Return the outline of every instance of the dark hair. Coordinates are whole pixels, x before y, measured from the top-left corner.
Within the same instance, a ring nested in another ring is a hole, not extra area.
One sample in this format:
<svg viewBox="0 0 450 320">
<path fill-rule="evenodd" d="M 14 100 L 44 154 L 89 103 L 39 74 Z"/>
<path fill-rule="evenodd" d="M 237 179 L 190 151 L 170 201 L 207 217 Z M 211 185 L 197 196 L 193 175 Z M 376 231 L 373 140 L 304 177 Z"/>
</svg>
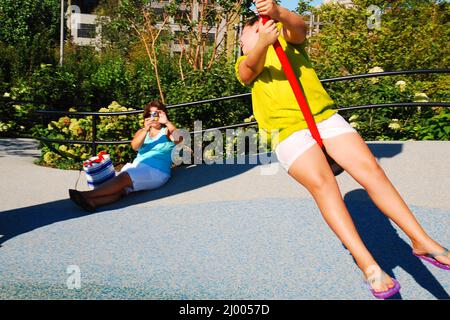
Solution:
<svg viewBox="0 0 450 320">
<path fill-rule="evenodd" d="M 256 15 L 252 17 L 247 20 L 246 21 L 244 25 L 244 27 L 247 26 L 253 26 L 260 18 L 260 16 L 258 15 Z"/>
<path fill-rule="evenodd" d="M 160 101 L 158 100 L 154 100 L 150 102 L 144 107 L 143 117 L 144 119 L 149 118 L 151 113 L 150 109 L 153 107 L 155 107 L 159 110 L 163 111 L 167 116 L 168 118 L 167 112 L 168 114 L 166 106 Z"/>
</svg>

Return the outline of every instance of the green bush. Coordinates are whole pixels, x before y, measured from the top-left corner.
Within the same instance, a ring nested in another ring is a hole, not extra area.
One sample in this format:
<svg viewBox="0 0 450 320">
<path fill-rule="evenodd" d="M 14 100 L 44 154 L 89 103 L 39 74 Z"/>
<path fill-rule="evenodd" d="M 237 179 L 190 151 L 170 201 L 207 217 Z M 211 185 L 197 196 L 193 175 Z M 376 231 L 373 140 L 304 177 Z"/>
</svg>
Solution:
<svg viewBox="0 0 450 320">
<path fill-rule="evenodd" d="M 309 38 L 311 58 L 320 78 L 335 77 L 369 72 L 375 65 L 380 70 L 390 71 L 444 68 L 448 67 L 450 33 L 447 31 L 450 25 L 448 18 L 450 3 L 432 0 L 422 1 L 408 0 L 390 1 L 354 0 L 354 7 L 349 9 L 342 6 L 330 4 L 313 9 L 323 23 L 320 32 Z M 388 77 L 376 79 L 356 80 L 324 85 L 339 107 L 358 105 L 417 101 L 421 97 L 416 95 L 424 94 L 426 102 L 448 102 L 450 95 L 450 79 L 447 75 L 415 75 Z M 441 123 L 448 113 L 449 109 L 424 108 L 389 108 L 342 112 L 358 129 L 363 137 L 368 140 L 399 140 L 429 138 L 444 140 L 450 139 L 443 126 L 434 124 L 435 121 Z M 380 29 L 371 29 L 367 27 L 368 15 L 366 8 L 372 4 L 378 5 L 382 12 Z M 405 81 L 406 87 L 400 91 L 401 86 L 395 84 L 399 81 Z"/>
<path fill-rule="evenodd" d="M 28 98 L 35 103 L 35 104 L 45 106 L 46 109 L 67 110 L 68 107 L 73 104 L 76 99 L 77 95 L 76 89 L 77 85 L 76 78 L 74 74 L 67 72 L 63 69 L 49 64 L 42 64 L 41 67 L 35 70 L 31 77 L 30 83 L 31 91 L 31 96 Z M 24 97 L 25 99 L 29 97 Z"/>
<path fill-rule="evenodd" d="M 174 82 L 167 94 L 168 103 L 173 104 L 210 99 L 242 93 L 248 92 L 248 89 L 242 86 L 236 79 L 234 71 L 234 64 L 226 60 L 216 64 L 212 69 L 205 71 L 192 70 L 186 76 L 184 81 L 180 79 Z M 252 114 L 251 106 L 248 100 L 241 99 L 204 104 L 199 106 L 170 110 L 169 114 L 172 120 L 180 127 L 184 127 L 193 130 L 194 121 L 200 120 L 204 129 L 232 124 L 239 123 Z"/>
<path fill-rule="evenodd" d="M 90 145 L 74 144 L 40 143 L 41 155 L 39 163 L 43 165 L 59 167 L 60 168 L 81 168 L 82 161 L 87 159 L 93 154 Z M 38 130 L 39 135 L 52 139 L 73 140 L 88 141 L 92 140 L 92 116 L 81 118 L 65 116 L 51 122 L 45 127 Z M 142 127 L 143 123 L 141 115 L 135 115 L 105 116 L 100 116 L 97 126 L 97 140 L 111 141 L 112 140 L 131 140 L 137 130 Z M 122 145 L 98 145 L 98 151 L 103 150 L 110 154 L 115 165 L 129 162 L 136 156 L 136 152 L 131 148 L 130 144 Z M 114 112 L 134 110 L 134 109 L 121 106 L 117 102 L 113 102 L 106 108 L 101 108 L 98 112 Z M 70 111 L 76 111 L 74 108 Z"/>
<path fill-rule="evenodd" d="M 36 116 L 33 112 L 40 108 L 35 104 L 23 97 L 29 97 L 31 89 L 26 83 L 21 82 L 15 87 L 9 89 L 9 91 L 0 91 L 0 136 L 5 137 L 32 136 L 35 131 L 34 125 L 36 124 Z"/>
<path fill-rule="evenodd" d="M 1 73 L 5 73 L 8 79 L 7 82 L 13 83 L 18 80 L 29 77 L 35 68 L 42 63 L 55 63 L 55 47 L 58 40 L 59 28 L 59 9 L 60 5 L 58 0 L 42 0 L 40 1 L 28 0 L 17 1 L 13 0 L 0 0 L 0 19 L 1 23 L 0 34 L 0 55 Z"/>
<path fill-rule="evenodd" d="M 14 85 L 1 92 L 2 98 L 0 101 L 0 136 L 29 136 L 35 134 L 35 125 L 41 123 L 40 117 L 33 113 L 36 110 L 44 109 L 63 110 L 67 110 L 69 106 L 74 105 L 78 97 L 78 93 L 75 89 L 77 85 L 74 75 L 50 64 L 41 64 L 40 67 L 35 69 L 31 75 L 29 80 L 23 79 L 17 80 Z"/>
<path fill-rule="evenodd" d="M 407 140 L 411 139 L 418 140 L 426 139 L 443 140 L 448 140 L 450 136 L 443 122 L 450 113 L 449 108 L 441 108 L 434 106 L 425 107 L 398 107 L 340 111 L 358 131 L 365 140 Z M 413 81 L 404 77 L 395 77 L 377 78 L 332 84 L 328 91 L 335 100 L 338 106 L 345 107 L 360 105 L 393 103 L 398 102 L 421 102 L 446 101 L 440 88 L 448 84 L 448 77 L 444 76 L 434 77 L 436 81 Z M 437 121 L 440 125 L 431 125 Z"/>
<path fill-rule="evenodd" d="M 319 32 L 309 39 L 311 46 L 310 54 L 320 72 L 320 77 L 326 77 L 350 74 L 364 73 L 372 66 L 378 66 L 385 70 L 395 70 L 447 68 L 449 61 L 450 21 L 448 17 L 450 10 L 450 3 L 433 0 L 417 1 L 413 0 L 380 1 L 366 0 L 353 0 L 355 7 L 346 9 L 343 6 L 328 4 L 313 10 L 320 16 L 320 20 L 323 24 Z M 369 16 L 366 10 L 369 6 L 375 4 L 381 8 L 381 29 L 370 29 L 367 24 Z"/>
<path fill-rule="evenodd" d="M 402 140 L 404 140 L 407 136 L 409 139 L 420 140 L 449 140 L 450 134 L 450 110 L 447 108 L 441 108 L 438 107 L 423 111 L 421 112 L 426 113 L 429 115 L 426 117 L 422 117 L 408 123 L 407 122 L 403 124 L 400 129 L 403 135 Z"/>
</svg>

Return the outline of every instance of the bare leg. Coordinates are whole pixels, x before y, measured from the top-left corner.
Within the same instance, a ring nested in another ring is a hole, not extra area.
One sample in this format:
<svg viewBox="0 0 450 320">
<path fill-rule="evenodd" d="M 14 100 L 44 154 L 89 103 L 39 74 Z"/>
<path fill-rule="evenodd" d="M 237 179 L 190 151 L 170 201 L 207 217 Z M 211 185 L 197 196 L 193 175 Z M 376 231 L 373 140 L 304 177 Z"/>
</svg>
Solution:
<svg viewBox="0 0 450 320">
<path fill-rule="evenodd" d="M 316 144 L 296 159 L 289 169 L 288 173 L 311 193 L 317 204 L 326 222 L 350 252 L 356 261 L 361 270 L 365 273 L 366 277 L 373 275 L 373 272 L 381 272 L 381 270 L 372 256 L 365 246 L 356 229 L 344 202 L 335 178 L 329 166 L 323 153 L 317 144 Z M 394 286 L 393 282 L 389 276 L 383 280 L 371 285 L 375 291 L 385 291 Z"/>
<path fill-rule="evenodd" d="M 114 195 L 120 192 L 123 192 L 126 187 L 132 187 L 132 181 L 128 173 L 124 172 L 109 180 L 96 189 L 95 190 L 82 192 L 83 196 L 89 199 L 106 196 L 110 195 Z"/>
<path fill-rule="evenodd" d="M 411 240 L 414 251 L 419 254 L 444 251 L 443 247 L 428 236 L 398 192 L 387 177 L 384 171 L 379 165 L 364 140 L 356 133 L 346 133 L 330 139 L 325 139 L 324 143 L 330 156 L 350 174 L 361 186 L 365 188 L 368 194 L 373 201 L 382 212 L 396 223 L 406 234 Z M 445 257 L 441 256 L 436 258 L 440 262 L 446 264 L 450 264 L 450 257 Z"/>
<path fill-rule="evenodd" d="M 105 205 L 113 203 L 121 199 L 125 193 L 124 191 L 120 191 L 116 193 L 109 195 L 96 197 L 87 199 L 90 203 L 96 207 Z"/>
</svg>

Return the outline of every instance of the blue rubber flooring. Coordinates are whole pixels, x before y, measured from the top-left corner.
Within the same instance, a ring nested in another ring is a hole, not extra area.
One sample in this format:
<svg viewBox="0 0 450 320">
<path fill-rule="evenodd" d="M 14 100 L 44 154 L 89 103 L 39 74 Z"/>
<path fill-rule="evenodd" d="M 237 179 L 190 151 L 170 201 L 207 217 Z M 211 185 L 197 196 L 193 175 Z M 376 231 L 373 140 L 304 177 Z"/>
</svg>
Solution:
<svg viewBox="0 0 450 320">
<path fill-rule="evenodd" d="M 41 205 L 0 212 L 0 299 L 351 299 L 374 299 L 362 281 L 362 275 L 348 252 L 327 226 L 313 200 L 292 198 L 266 198 L 256 201 L 229 201 L 171 206 L 156 206 L 140 207 L 110 208 L 94 214 L 84 215 L 67 200 L 60 200 L 56 205 Z M 407 237 L 377 209 L 362 190 L 355 190 L 345 195 L 346 204 L 365 243 L 386 272 L 400 281 L 402 290 L 394 299 L 449 299 L 450 279 L 448 272 L 422 262 L 413 256 Z M 449 221 L 450 214 L 448 210 L 409 206 L 431 236 L 443 244 L 450 245 Z M 69 289 L 67 268 L 73 264 L 80 269 L 81 289 Z"/>
</svg>

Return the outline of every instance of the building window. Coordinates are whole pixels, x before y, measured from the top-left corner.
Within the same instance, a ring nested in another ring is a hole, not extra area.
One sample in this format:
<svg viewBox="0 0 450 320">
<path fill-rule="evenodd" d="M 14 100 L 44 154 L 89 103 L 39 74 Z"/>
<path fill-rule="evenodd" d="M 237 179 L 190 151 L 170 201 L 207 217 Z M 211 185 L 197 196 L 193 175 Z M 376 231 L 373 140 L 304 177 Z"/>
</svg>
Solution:
<svg viewBox="0 0 450 320">
<path fill-rule="evenodd" d="M 96 28 L 97 27 L 93 24 L 85 24 L 81 23 L 79 26 L 79 28 L 77 31 L 77 37 L 80 38 L 87 38 L 91 39 L 95 38 Z"/>
<path fill-rule="evenodd" d="M 95 8 L 99 5 L 99 0 L 72 0 L 71 4 L 80 7 L 82 13 L 86 13 L 88 14 L 93 12 Z"/>
</svg>

